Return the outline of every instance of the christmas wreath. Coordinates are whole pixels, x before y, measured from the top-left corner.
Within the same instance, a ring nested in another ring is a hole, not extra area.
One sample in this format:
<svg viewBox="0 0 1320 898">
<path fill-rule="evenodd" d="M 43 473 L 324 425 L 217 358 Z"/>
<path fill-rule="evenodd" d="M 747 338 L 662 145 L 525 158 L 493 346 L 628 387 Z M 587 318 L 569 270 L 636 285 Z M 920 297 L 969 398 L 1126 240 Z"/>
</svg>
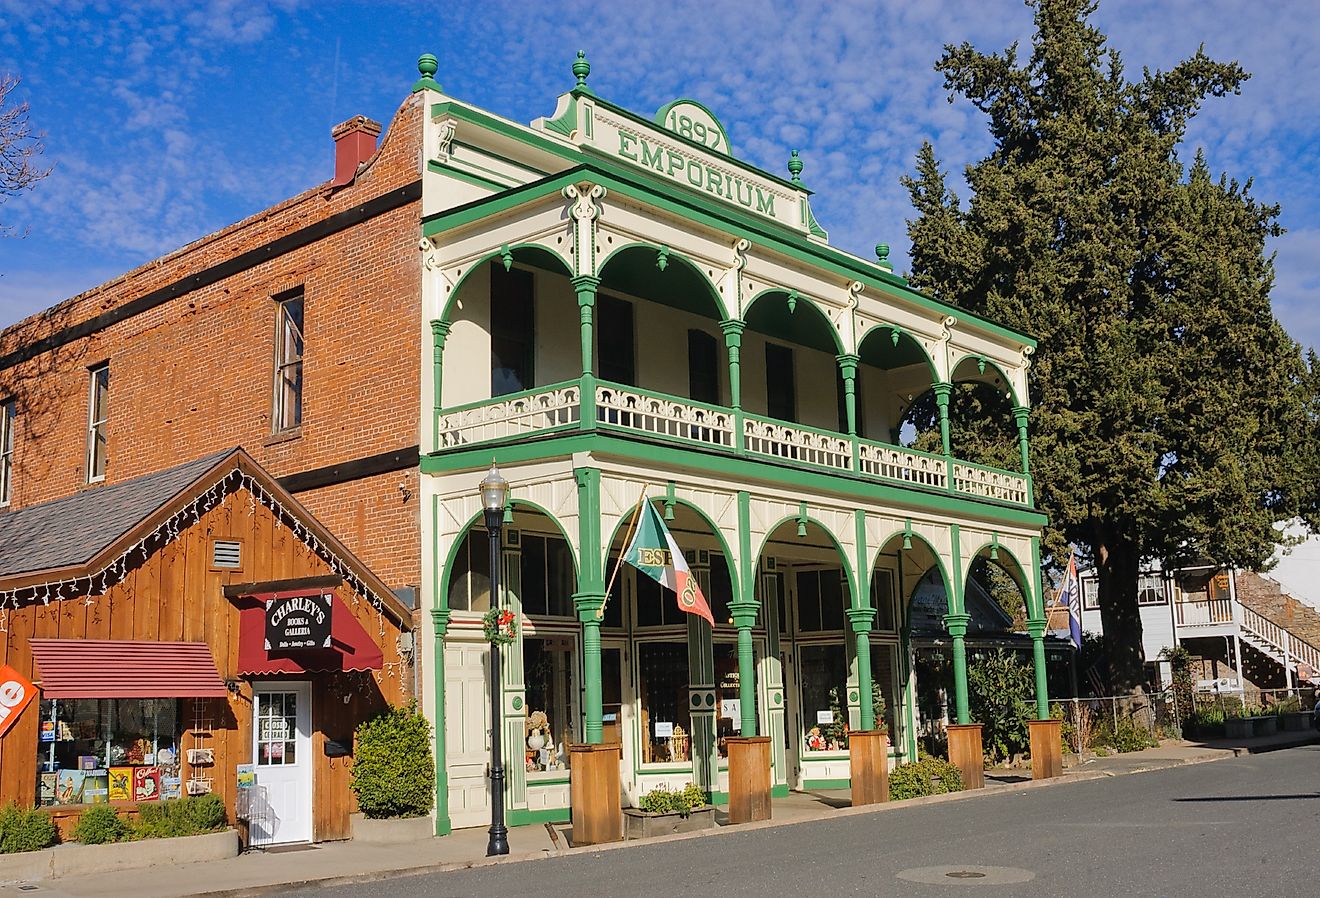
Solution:
<svg viewBox="0 0 1320 898">
<path fill-rule="evenodd" d="M 501 645 L 509 644 L 515 641 L 517 634 L 517 622 L 516 615 L 511 611 L 506 609 L 492 608 L 483 615 L 483 628 L 485 637 L 488 642 Z"/>
</svg>

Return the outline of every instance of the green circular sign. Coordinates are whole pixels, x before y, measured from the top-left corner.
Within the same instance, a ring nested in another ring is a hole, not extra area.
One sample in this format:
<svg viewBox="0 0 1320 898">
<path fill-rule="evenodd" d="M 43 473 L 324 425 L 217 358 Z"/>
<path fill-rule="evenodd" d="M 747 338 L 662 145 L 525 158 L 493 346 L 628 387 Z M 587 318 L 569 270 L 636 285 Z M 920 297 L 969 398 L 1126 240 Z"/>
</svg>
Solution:
<svg viewBox="0 0 1320 898">
<path fill-rule="evenodd" d="M 520 710 L 523 706 L 523 699 L 519 696 L 515 696 L 512 701 L 512 707 L 516 710 Z"/>
</svg>

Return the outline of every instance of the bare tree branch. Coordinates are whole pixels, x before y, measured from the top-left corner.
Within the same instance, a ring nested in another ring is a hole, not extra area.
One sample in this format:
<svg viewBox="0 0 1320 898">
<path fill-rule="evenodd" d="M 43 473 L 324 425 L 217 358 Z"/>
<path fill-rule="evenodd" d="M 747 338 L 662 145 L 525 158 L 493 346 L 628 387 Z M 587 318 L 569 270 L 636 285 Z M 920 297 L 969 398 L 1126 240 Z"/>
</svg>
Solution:
<svg viewBox="0 0 1320 898">
<path fill-rule="evenodd" d="M 44 150 L 44 133 L 33 130 L 29 117 L 29 106 L 28 102 L 10 103 L 10 96 L 20 83 L 19 77 L 6 73 L 0 76 L 0 204 L 20 194 L 51 173 L 51 167 L 40 167 L 38 160 Z M 22 237 L 27 233 L 0 219 L 0 237 Z"/>
</svg>

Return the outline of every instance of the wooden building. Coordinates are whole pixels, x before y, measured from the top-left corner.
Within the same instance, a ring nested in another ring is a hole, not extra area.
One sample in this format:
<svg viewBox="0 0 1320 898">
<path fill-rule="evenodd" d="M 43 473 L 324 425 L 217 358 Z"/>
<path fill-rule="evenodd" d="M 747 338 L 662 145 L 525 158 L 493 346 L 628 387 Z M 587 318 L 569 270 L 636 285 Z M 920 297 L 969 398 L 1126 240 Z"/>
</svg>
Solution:
<svg viewBox="0 0 1320 898">
<path fill-rule="evenodd" d="M 242 449 L 233 449 L 144 476 L 0 515 L 0 661 L 39 689 L 40 700 L 23 705 L 0 737 L 0 802 L 47 805 L 66 832 L 86 804 L 114 800 L 132 813 L 140 800 L 212 792 L 223 796 L 231 819 L 248 824 L 252 844 L 347 838 L 356 804 L 350 789 L 354 729 L 360 722 L 411 694 L 411 610 Z M 239 777 L 241 765 L 251 765 L 251 781 Z"/>
</svg>

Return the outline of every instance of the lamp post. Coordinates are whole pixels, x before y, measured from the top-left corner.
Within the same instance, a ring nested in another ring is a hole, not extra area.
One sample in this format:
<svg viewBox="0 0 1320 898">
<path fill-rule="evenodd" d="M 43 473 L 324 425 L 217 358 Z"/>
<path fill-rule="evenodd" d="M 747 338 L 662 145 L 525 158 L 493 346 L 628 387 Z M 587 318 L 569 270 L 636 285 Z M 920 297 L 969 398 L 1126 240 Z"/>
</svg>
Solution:
<svg viewBox="0 0 1320 898">
<path fill-rule="evenodd" d="M 491 823 L 486 856 L 506 856 L 509 852 L 508 833 L 504 818 L 504 789 L 505 773 L 502 755 L 502 699 L 500 646 L 492 641 L 489 647 L 491 731 L 491 752 L 490 775 L 491 797 Z M 490 602 L 492 610 L 499 607 L 500 591 L 501 530 L 509 486 L 493 462 L 491 468 L 479 486 L 484 513 L 484 520 L 489 536 L 490 570 Z"/>
</svg>

